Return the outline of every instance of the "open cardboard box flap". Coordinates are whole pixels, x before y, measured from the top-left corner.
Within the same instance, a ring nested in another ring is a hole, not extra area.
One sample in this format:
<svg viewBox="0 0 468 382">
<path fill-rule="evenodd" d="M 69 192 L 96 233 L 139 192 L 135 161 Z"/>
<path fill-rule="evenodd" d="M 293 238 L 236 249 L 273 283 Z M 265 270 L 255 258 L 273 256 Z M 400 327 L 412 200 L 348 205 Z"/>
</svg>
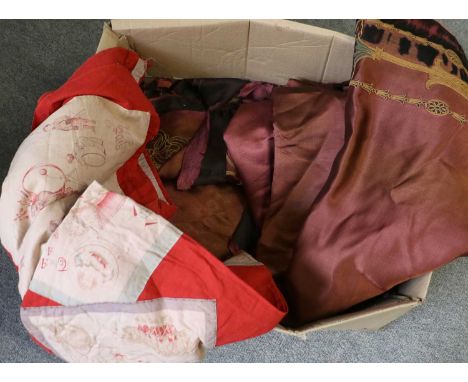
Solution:
<svg viewBox="0 0 468 382">
<path fill-rule="evenodd" d="M 354 45 L 354 38 L 333 31 L 284 20 L 113 20 L 111 25 L 105 24 L 97 51 L 117 46 L 133 49 L 143 57 L 154 61 L 150 75 L 178 78 L 192 78 L 215 77 L 240 78 L 284 84 L 291 78 L 327 83 L 348 81 L 351 77 Z M 376 330 L 396 319 L 423 302 L 426 296 L 431 277 L 430 273 L 398 285 L 392 294 L 365 308 L 314 322 L 295 330 L 279 326 L 277 330 L 304 338 L 308 332 L 325 329 L 365 329 Z"/>
<path fill-rule="evenodd" d="M 289 78 L 306 79 L 319 82 L 339 82 L 348 80 L 351 74 L 354 38 L 339 33 L 284 20 L 112 20 L 112 29 L 106 28 L 99 49 L 116 45 L 108 45 L 116 42 L 120 46 L 127 44 L 143 56 L 153 58 L 154 62 L 153 73 L 162 76 L 180 78 L 213 77 L 222 77 L 247 78 L 281 84 L 285 84 Z M 118 35 L 127 36 L 123 38 Z"/>
</svg>

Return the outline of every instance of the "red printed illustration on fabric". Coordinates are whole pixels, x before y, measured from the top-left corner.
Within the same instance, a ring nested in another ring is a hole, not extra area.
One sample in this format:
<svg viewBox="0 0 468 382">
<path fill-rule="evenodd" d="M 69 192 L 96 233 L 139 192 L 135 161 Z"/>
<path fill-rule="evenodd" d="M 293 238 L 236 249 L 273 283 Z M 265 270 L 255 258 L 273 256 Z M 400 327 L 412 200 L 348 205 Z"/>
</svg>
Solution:
<svg viewBox="0 0 468 382">
<path fill-rule="evenodd" d="M 87 129 L 91 130 L 95 133 L 96 121 L 78 116 L 85 111 L 81 111 L 83 112 L 78 113 L 74 116 L 69 116 L 65 115 L 47 124 L 43 128 L 43 132 L 48 132 L 52 130 L 71 131 L 82 130 Z"/>
<path fill-rule="evenodd" d="M 71 325 L 68 323 L 58 323 L 50 325 L 44 325 L 40 326 L 41 331 L 48 332 L 51 334 L 54 340 L 68 351 L 75 351 L 82 355 L 87 355 L 95 344 L 95 341 L 89 333 L 83 328 L 75 325 Z"/>
<path fill-rule="evenodd" d="M 121 125 L 119 125 L 115 127 L 112 127 L 112 130 L 115 136 L 115 150 L 118 151 L 127 150 L 132 148 L 135 144 L 135 142 L 129 129 Z M 110 122 L 106 122 L 109 124 L 110 126 Z"/>
<path fill-rule="evenodd" d="M 105 164 L 106 160 L 106 151 L 104 147 L 104 141 L 96 136 L 82 136 L 74 134 L 72 138 L 74 142 L 74 152 L 67 154 L 66 158 L 68 163 L 71 163 L 76 160 L 80 165 L 92 167 L 99 167 Z M 78 131 L 82 133 L 86 130 L 94 134 L 96 133 L 96 121 L 91 119 L 81 117 L 79 116 L 85 112 L 83 109 L 74 116 L 70 116 L 66 115 L 58 118 L 47 124 L 43 128 L 43 132 L 49 132 L 53 130 L 57 131 L 74 132 Z"/>
<path fill-rule="evenodd" d="M 69 179 L 59 167 L 53 164 L 40 164 L 30 168 L 23 177 L 22 184 L 22 198 L 18 201 L 22 206 L 16 216 L 15 220 L 21 220 L 29 218 L 33 218 L 44 208 L 49 204 L 55 201 L 66 197 L 75 193 L 75 192 L 67 183 Z M 41 191 L 34 191 L 40 184 Z"/>
<path fill-rule="evenodd" d="M 106 162 L 106 151 L 104 146 L 104 142 L 101 138 L 86 136 L 81 136 L 79 137 L 74 137 L 74 152 L 67 154 L 67 159 L 68 163 L 72 163 L 75 159 L 80 165 L 86 166 L 93 167 L 98 167 L 103 166 Z"/>
<path fill-rule="evenodd" d="M 102 244 L 90 244 L 78 249 L 73 258 L 76 271 L 76 276 L 78 284 L 82 289 L 91 290 L 103 284 L 109 283 L 117 278 L 119 272 L 118 263 L 111 250 L 103 245 Z"/>
<path fill-rule="evenodd" d="M 146 346 L 160 354 L 164 356 L 171 356 L 194 353 L 198 343 L 191 338 L 183 331 L 178 329 L 171 323 L 167 317 L 164 316 L 153 324 L 148 325 L 148 323 L 137 324 L 136 326 L 130 326 L 123 328 L 124 335 L 123 338 L 124 340 Z"/>
<path fill-rule="evenodd" d="M 151 211 L 146 209 L 147 208 L 142 208 L 139 206 L 135 205 L 132 209 L 132 213 L 133 217 L 143 220 L 145 223 L 145 227 L 147 227 L 153 225 L 158 224 L 159 220 L 155 218 Z"/>
<path fill-rule="evenodd" d="M 114 216 L 118 213 L 125 203 L 125 198 L 118 194 L 106 191 L 106 192 L 98 194 L 97 197 L 91 198 L 84 201 L 80 198 L 74 209 L 69 213 L 76 218 L 71 225 L 67 226 L 68 234 L 73 235 L 82 235 L 86 230 L 85 225 L 75 223 L 85 218 L 89 222 L 97 222 L 97 230 L 103 230 L 107 224 L 111 223 Z"/>
</svg>

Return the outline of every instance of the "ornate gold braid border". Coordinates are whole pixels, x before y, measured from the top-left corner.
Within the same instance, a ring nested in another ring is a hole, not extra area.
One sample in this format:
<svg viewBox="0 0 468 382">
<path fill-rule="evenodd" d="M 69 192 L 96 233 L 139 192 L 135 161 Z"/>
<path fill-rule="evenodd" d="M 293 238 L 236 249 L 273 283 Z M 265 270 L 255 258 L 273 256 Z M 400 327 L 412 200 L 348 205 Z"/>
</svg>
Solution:
<svg viewBox="0 0 468 382">
<path fill-rule="evenodd" d="M 405 95 L 393 95 L 387 90 L 377 89 L 371 84 L 354 80 L 350 80 L 350 86 L 363 89 L 370 94 L 374 94 L 386 100 L 390 100 L 399 102 L 403 104 L 408 104 L 416 106 L 419 108 L 422 107 L 428 112 L 436 116 L 450 116 L 456 120 L 461 124 L 467 124 L 468 120 L 462 115 L 450 110 L 449 105 L 443 101 L 438 99 L 424 100 L 416 98 L 412 98 Z"/>
<path fill-rule="evenodd" d="M 426 82 L 426 88 L 428 89 L 433 85 L 442 85 L 454 90 L 468 101 L 468 84 L 459 78 L 443 69 L 440 58 L 436 58 L 433 66 L 429 67 L 411 62 L 391 54 L 385 51 L 381 48 L 374 48 L 368 45 L 360 38 L 364 22 L 361 21 L 360 30 L 357 34 L 353 74 L 356 67 L 357 62 L 364 58 L 370 58 L 373 60 L 384 60 L 409 69 L 419 71 L 427 74 L 428 78 Z M 370 21 L 371 23 L 390 28 L 402 33 L 403 32 L 389 25 L 379 21 Z M 451 52 L 453 55 L 448 54 L 451 60 L 462 62 L 459 57 L 452 51 L 444 49 L 446 53 Z M 415 36 L 408 32 L 402 34 L 405 34 L 421 42 L 429 44 L 428 40 Z M 430 43 L 436 46 L 442 48 L 439 44 Z"/>
</svg>

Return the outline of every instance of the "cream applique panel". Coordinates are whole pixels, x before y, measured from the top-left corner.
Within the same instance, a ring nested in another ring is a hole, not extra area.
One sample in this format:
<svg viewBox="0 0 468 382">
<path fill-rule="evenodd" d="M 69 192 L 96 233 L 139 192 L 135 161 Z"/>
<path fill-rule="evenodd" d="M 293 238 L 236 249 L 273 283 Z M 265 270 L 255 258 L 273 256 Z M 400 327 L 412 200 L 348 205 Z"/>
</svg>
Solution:
<svg viewBox="0 0 468 382">
<path fill-rule="evenodd" d="M 67 362 L 176 362 L 199 361 L 204 357 L 204 350 L 215 346 L 216 338 L 216 303 L 211 300 L 160 298 L 155 300 L 145 301 L 129 304 L 95 304 L 72 307 L 46 307 L 21 309 L 21 316 L 24 324 L 33 336 Z"/>
<path fill-rule="evenodd" d="M 30 285 L 31 290 L 64 305 L 72 305 L 101 302 L 135 302 L 141 293 L 152 273 L 183 233 L 162 217 L 141 206 L 128 197 L 108 191 L 97 182 L 93 182 L 78 200 L 47 242 L 42 246 L 39 262 Z"/>
<path fill-rule="evenodd" d="M 10 252 L 15 263 L 19 267 L 20 293 L 24 295 L 33 271 L 37 263 L 41 240 L 47 237 L 50 226 L 61 220 L 78 195 L 94 180 L 104 181 L 132 156 L 139 147 L 143 144 L 147 134 L 150 115 L 146 112 L 128 110 L 104 98 L 96 96 L 79 96 L 72 99 L 51 115 L 28 136 L 18 148 L 2 187 L 2 193 L 0 199 L 0 234 L 3 246 Z M 27 232 L 33 226 L 36 232 Z M 36 224 L 37 219 L 41 224 Z"/>
</svg>

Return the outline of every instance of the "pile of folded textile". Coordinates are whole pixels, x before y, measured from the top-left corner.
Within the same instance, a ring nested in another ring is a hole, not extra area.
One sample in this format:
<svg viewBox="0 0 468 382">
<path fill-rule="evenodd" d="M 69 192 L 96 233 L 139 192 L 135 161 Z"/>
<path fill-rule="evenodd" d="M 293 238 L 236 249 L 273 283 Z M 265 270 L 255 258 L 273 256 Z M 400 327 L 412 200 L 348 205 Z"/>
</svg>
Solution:
<svg viewBox="0 0 468 382">
<path fill-rule="evenodd" d="M 434 21 L 357 21 L 352 80 L 341 84 L 322 84 L 292 79 L 284 86 L 239 79 L 192 79 L 142 78 L 147 63 L 135 53 L 121 48 L 108 49 L 88 59 L 61 88 L 40 98 L 34 117 L 33 131 L 19 148 L 4 182 L 0 202 L 0 237 L 18 269 L 22 321 L 37 343 L 68 361 L 191 361 L 200 359 L 206 349 L 266 333 L 280 323 L 294 328 L 341 312 L 390 290 L 394 286 L 437 268 L 468 252 L 468 130 L 468 62 L 456 39 Z"/>
</svg>

